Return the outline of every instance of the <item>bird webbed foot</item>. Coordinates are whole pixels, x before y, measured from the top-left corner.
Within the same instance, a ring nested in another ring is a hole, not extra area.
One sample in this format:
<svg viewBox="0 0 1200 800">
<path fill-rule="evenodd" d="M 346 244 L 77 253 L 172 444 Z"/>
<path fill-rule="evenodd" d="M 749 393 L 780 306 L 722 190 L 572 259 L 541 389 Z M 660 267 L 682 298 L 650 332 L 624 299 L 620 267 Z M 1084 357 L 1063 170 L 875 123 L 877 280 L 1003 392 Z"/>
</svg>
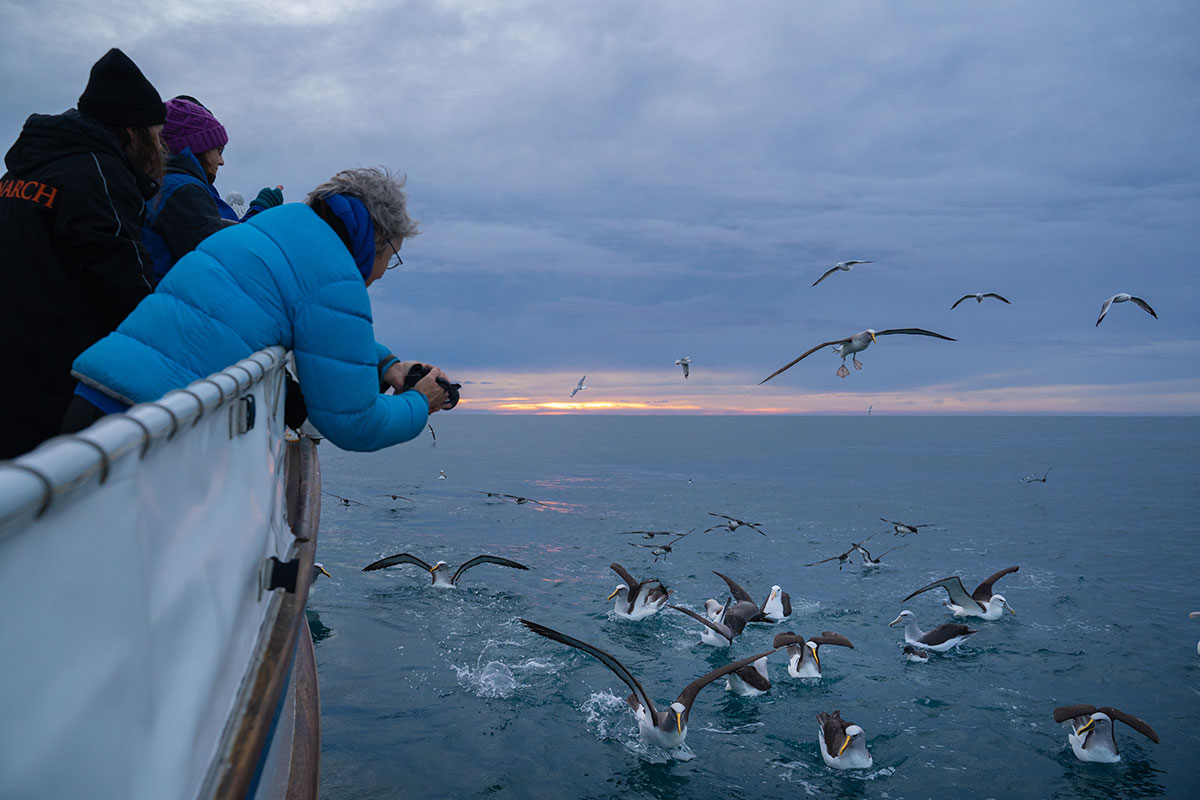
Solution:
<svg viewBox="0 0 1200 800">
<path fill-rule="evenodd" d="M 852 359 L 853 363 L 854 366 L 856 370 L 861 370 L 863 367 L 862 363 L 860 362 L 855 358 L 856 359 Z"/>
<path fill-rule="evenodd" d="M 838 377 L 843 378 L 847 377 L 849 375 L 849 371 L 844 364 L 839 367 L 836 373 Z"/>
</svg>

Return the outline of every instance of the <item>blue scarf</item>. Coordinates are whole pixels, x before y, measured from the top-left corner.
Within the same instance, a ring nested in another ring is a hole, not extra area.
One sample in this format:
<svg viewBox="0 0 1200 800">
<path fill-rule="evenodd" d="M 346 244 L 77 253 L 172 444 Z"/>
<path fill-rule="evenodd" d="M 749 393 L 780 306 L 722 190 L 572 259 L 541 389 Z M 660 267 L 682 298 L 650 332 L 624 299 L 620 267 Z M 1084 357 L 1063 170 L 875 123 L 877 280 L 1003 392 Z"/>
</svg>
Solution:
<svg viewBox="0 0 1200 800">
<path fill-rule="evenodd" d="M 365 281 L 372 275 L 376 255 L 374 231 L 374 226 L 369 214 L 362 202 L 353 196 L 334 193 L 322 198 L 345 227 L 351 242 L 351 251 L 357 266 Z"/>
</svg>

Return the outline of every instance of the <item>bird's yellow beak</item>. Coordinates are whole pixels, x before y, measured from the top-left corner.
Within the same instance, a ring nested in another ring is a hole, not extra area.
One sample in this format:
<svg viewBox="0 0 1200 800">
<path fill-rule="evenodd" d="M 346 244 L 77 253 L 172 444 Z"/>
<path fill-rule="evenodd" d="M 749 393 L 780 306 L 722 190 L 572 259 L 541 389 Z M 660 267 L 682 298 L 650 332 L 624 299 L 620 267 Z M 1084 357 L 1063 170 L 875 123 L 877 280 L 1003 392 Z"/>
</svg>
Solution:
<svg viewBox="0 0 1200 800">
<path fill-rule="evenodd" d="M 851 737 L 846 737 L 841 747 L 838 752 L 837 757 L 840 757 L 844 752 L 851 742 Z"/>
<path fill-rule="evenodd" d="M 610 600 L 614 597 L 615 597 L 619 590 L 620 589 L 616 590 L 607 597 L 606 600 Z"/>
<path fill-rule="evenodd" d="M 676 713 L 677 725 L 677 729 L 682 737 L 682 716 Z"/>
<path fill-rule="evenodd" d="M 436 566 L 431 568 L 430 567 L 429 572 L 432 574 L 436 572 L 437 571 L 437 567 Z"/>
<path fill-rule="evenodd" d="M 1093 730 L 1095 726 L 1095 719 L 1089 719 L 1089 721 L 1085 724 L 1076 730 L 1076 735 L 1082 735 L 1089 732 Z"/>
<path fill-rule="evenodd" d="M 877 341 L 874 333 L 869 334 L 871 335 L 872 342 L 876 342 L 877 344 Z"/>
<path fill-rule="evenodd" d="M 818 653 L 814 650 L 813 652 L 812 650 L 813 658 L 819 670 L 820 668 L 820 664 L 819 657 Z"/>
<path fill-rule="evenodd" d="M 1013 609 L 1010 605 L 1008 608 L 1011 614 L 1015 615 L 1015 609 Z"/>
<path fill-rule="evenodd" d="M 318 565 L 317 567 L 321 574 L 322 574 L 329 578 L 332 578 L 331 574 L 322 566 Z"/>
</svg>

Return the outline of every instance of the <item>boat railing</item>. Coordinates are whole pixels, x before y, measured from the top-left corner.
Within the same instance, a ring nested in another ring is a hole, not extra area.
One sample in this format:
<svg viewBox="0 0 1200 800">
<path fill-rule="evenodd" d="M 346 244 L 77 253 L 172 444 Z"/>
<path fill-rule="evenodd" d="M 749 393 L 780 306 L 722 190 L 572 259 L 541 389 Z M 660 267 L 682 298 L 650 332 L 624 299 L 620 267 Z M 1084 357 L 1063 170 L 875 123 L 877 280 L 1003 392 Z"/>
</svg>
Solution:
<svg viewBox="0 0 1200 800">
<path fill-rule="evenodd" d="M 271 764 L 266 757 L 288 696 L 311 570 L 319 504 L 319 470 L 311 441 L 286 442 L 283 421 L 286 350 L 273 346 L 180 390 L 105 418 L 78 434 L 55 437 L 19 459 L 0 463 L 0 628 L 0 796 L 115 796 L 138 798 L 272 795 L 286 776 L 291 745 Z"/>
</svg>

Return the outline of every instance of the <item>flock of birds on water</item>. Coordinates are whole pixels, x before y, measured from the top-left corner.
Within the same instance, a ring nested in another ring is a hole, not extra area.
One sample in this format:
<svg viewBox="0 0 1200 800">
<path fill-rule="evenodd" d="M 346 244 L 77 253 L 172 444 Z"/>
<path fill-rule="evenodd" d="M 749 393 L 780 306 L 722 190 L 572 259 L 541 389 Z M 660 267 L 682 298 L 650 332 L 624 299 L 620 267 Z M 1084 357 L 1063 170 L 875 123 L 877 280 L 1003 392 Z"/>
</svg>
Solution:
<svg viewBox="0 0 1200 800">
<path fill-rule="evenodd" d="M 627 702 L 635 718 L 641 740 L 670 752 L 684 744 L 694 703 L 702 689 L 724 677 L 726 690 L 741 696 L 759 696 L 772 688 L 768 666 L 771 655 L 784 652 L 790 678 L 818 682 L 829 664 L 821 647 L 855 647 L 847 637 L 832 630 L 808 637 L 787 630 L 774 635 L 770 648 L 706 672 L 687 684 L 670 704 L 660 708 L 633 672 L 615 656 L 593 644 L 539 622 L 523 618 L 519 621 L 535 634 L 588 654 L 612 671 L 630 690 Z M 612 617 L 634 624 L 669 608 L 697 622 L 700 644 L 729 649 L 750 625 L 781 625 L 792 615 L 791 597 L 778 585 L 773 585 L 761 603 L 731 577 L 713 570 L 730 592 L 723 602 L 713 597 L 705 601 L 703 614 L 671 601 L 674 592 L 656 576 L 638 580 L 620 562 L 609 564 L 621 581 L 606 599 L 613 602 Z M 1115 707 L 1074 704 L 1052 709 L 1055 722 L 1071 724 L 1066 739 L 1080 761 L 1110 763 L 1121 760 L 1114 723 L 1121 722 L 1157 744 L 1159 736 L 1146 721 Z M 998 581 L 1020 569 L 1015 565 L 1002 568 L 982 581 L 969 593 L 961 575 L 951 575 L 916 589 L 901 600 L 901 605 L 926 592 L 945 591 L 943 603 L 953 617 L 992 623 L 1017 612 L 995 588 Z M 818 712 L 816 736 L 823 763 L 836 770 L 867 769 L 874 765 L 862 726 L 842 717 L 840 710 Z M 903 628 L 903 658 L 916 663 L 928 662 L 932 653 L 946 655 L 981 631 L 960 622 L 946 622 L 924 631 L 912 611 L 904 608 L 887 626 Z M 411 553 L 398 553 L 366 565 L 364 573 L 410 564 L 428 572 L 434 588 L 455 589 L 466 570 L 486 564 L 528 571 L 530 566 L 489 553 L 472 557 L 455 568 L 440 559 L 434 565 Z M 633 546 L 651 549 L 655 562 L 671 553 L 672 547 L 697 530 L 682 533 L 659 530 L 621 531 L 622 536 L 636 536 L 651 542 L 627 542 Z M 836 561 L 840 570 L 858 556 L 861 569 L 878 567 L 889 550 L 873 556 L 865 546 L 875 532 L 841 553 L 803 565 L 809 567 Z M 766 536 L 760 524 L 717 512 L 707 512 L 718 521 L 703 532 L 744 530 Z M 898 538 L 912 536 L 937 523 L 910 523 L 880 517 Z M 507 493 L 479 491 L 493 501 L 545 505 L 542 501 Z M 1050 469 L 1041 475 L 1030 474 L 1020 480 L 1026 483 L 1046 483 Z M 333 494 L 344 506 L 366 504 Z M 411 499 L 400 494 L 380 494 L 393 499 Z M 319 563 L 313 574 L 328 574 Z M 1200 611 L 1189 614 L 1200 620 Z"/>
<path fill-rule="evenodd" d="M 842 362 L 835 374 L 843 379 L 850 374 L 844 362 L 849 356 L 856 371 L 864 366 L 855 356 L 877 341 L 877 337 L 888 335 L 918 335 L 956 342 L 954 338 L 922 328 L 910 327 L 881 330 L 867 329 L 843 338 L 827 341 L 812 347 L 759 382 L 762 385 L 786 371 L 810 355 L 826 347 L 831 347 L 834 354 L 840 356 Z M 1145 299 L 1121 291 L 1103 301 L 1096 326 L 1100 325 L 1114 303 L 1132 302 L 1156 319 L 1158 315 Z M 839 262 L 830 268 L 813 283 L 813 288 L 837 272 L 850 272 L 856 265 L 876 263 L 872 260 L 847 260 Z M 966 293 L 952 304 L 951 311 L 965 301 L 973 299 L 980 305 L 986 299 L 993 299 L 1011 305 L 1011 301 L 995 292 Z M 689 355 L 675 360 L 675 365 L 681 367 L 684 379 L 689 377 L 692 360 Z M 589 387 L 585 385 L 586 373 L 569 394 L 571 398 Z"/>
</svg>

